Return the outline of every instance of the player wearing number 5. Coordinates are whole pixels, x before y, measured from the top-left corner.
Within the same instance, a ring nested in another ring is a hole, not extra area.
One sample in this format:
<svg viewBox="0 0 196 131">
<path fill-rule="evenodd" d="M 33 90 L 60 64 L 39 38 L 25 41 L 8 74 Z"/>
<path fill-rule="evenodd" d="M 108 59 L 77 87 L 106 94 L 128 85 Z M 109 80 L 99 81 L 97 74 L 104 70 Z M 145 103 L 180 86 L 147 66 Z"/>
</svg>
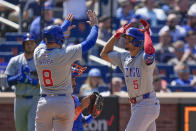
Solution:
<svg viewBox="0 0 196 131">
<path fill-rule="evenodd" d="M 129 98 L 131 105 L 131 117 L 126 128 L 126 131 L 156 131 L 156 127 L 155 120 L 158 118 L 160 110 L 160 105 L 155 93 L 152 82 L 153 80 L 153 71 L 155 67 L 155 60 L 154 55 L 155 51 L 151 41 L 149 29 L 149 24 L 144 20 L 139 21 L 144 25 L 144 29 L 140 29 L 132 27 L 131 28 L 131 24 L 125 25 L 118 30 L 116 32 L 108 41 L 106 45 L 103 49 L 100 55 L 102 58 L 114 64 L 119 66 L 122 71 L 124 75 L 128 92 Z M 120 53 L 113 51 L 113 47 L 116 42 L 122 35 L 125 39 L 125 48 L 129 51 Z"/>
<path fill-rule="evenodd" d="M 90 33 L 84 42 L 80 44 L 66 47 L 61 47 L 64 42 L 64 31 L 69 27 L 63 28 L 56 25 L 49 26 L 44 29 L 43 34 L 43 40 L 35 50 L 34 53 L 34 58 L 37 71 L 40 82 L 40 87 L 41 87 L 40 91 L 41 97 L 38 103 L 36 117 L 36 131 L 52 131 L 50 130 L 59 131 L 71 131 L 73 126 L 74 118 L 74 113 L 75 109 L 74 106 L 74 102 L 72 96 L 73 88 L 72 90 L 71 68 L 71 64 L 75 61 L 81 59 L 83 53 L 87 52 L 89 49 L 95 45 L 98 34 L 98 21 L 95 13 L 91 11 L 86 11 L 89 19 L 88 23 L 92 26 Z M 73 19 L 73 15 L 69 15 L 69 19 L 65 20 L 64 25 L 70 25 L 70 23 Z"/>
</svg>

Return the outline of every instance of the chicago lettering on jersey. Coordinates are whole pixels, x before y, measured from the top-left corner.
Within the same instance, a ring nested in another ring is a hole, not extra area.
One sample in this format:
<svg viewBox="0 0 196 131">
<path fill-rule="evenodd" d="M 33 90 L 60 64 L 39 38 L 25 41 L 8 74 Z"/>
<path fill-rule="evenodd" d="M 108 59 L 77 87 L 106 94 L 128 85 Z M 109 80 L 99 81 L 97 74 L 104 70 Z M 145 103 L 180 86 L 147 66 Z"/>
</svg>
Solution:
<svg viewBox="0 0 196 131">
<path fill-rule="evenodd" d="M 141 77 L 140 73 L 141 71 L 141 69 L 137 67 L 132 67 L 128 68 L 130 67 L 125 67 L 124 69 L 125 73 L 125 77 Z"/>
</svg>

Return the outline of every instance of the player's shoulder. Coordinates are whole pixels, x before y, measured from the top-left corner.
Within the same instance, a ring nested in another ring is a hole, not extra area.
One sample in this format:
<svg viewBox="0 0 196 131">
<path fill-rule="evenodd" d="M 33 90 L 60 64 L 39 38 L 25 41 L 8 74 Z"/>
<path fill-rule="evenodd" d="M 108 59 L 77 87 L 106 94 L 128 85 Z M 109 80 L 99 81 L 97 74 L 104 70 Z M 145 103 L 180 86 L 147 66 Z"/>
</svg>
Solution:
<svg viewBox="0 0 196 131">
<path fill-rule="evenodd" d="M 72 45 L 66 46 L 61 49 L 63 49 L 67 51 L 77 49 L 82 48 L 82 45 L 80 44 L 76 44 L 78 45 Z"/>
<path fill-rule="evenodd" d="M 14 56 L 9 60 L 13 62 L 19 61 L 18 60 L 23 58 L 24 57 L 24 53 L 20 54 L 16 56 Z"/>
</svg>

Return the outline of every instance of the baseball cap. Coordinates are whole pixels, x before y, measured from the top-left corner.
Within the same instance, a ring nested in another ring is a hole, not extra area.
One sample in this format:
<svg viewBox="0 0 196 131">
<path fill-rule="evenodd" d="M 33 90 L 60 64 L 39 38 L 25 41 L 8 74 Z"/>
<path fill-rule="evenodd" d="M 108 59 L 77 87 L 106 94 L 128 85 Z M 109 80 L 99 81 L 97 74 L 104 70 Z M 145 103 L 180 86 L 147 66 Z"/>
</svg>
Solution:
<svg viewBox="0 0 196 131">
<path fill-rule="evenodd" d="M 89 71 L 88 76 L 91 77 L 101 77 L 101 73 L 99 69 L 95 68 L 93 68 Z"/>
<path fill-rule="evenodd" d="M 53 6 L 51 2 L 50 1 L 46 1 L 44 4 L 44 10 L 53 10 Z"/>
<path fill-rule="evenodd" d="M 194 4 L 189 8 L 188 12 L 188 16 L 191 16 L 196 17 L 196 3 Z"/>
</svg>

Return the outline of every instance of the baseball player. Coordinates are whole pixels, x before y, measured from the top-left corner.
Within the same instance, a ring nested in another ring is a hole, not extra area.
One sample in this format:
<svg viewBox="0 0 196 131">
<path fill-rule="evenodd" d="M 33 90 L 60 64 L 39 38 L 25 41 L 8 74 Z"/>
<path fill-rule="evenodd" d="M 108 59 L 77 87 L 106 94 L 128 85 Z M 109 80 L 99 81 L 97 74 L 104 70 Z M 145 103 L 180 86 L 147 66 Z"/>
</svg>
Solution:
<svg viewBox="0 0 196 131">
<path fill-rule="evenodd" d="M 74 118 L 73 131 L 83 131 L 84 129 L 83 124 L 89 124 L 93 119 L 94 121 L 94 119 L 91 114 L 87 116 L 84 116 L 82 113 L 83 110 L 89 106 L 90 102 L 90 95 L 82 99 L 81 104 L 79 100 L 79 99 L 76 95 L 72 95 L 73 99 L 74 99 L 75 109 L 75 114 Z M 76 85 L 76 80 L 75 82 L 76 77 L 80 76 L 86 69 L 86 67 L 82 67 L 82 66 L 75 64 L 71 64 L 73 65 L 72 68 L 72 86 L 73 90 L 75 89 Z"/>
<path fill-rule="evenodd" d="M 100 55 L 104 59 L 114 64 L 119 66 L 123 73 L 128 91 L 129 99 L 132 106 L 131 111 L 131 117 L 129 121 L 125 131 L 156 131 L 155 120 L 158 118 L 160 110 L 160 105 L 155 93 L 152 82 L 153 80 L 153 71 L 155 67 L 155 60 L 154 55 L 155 51 L 151 41 L 149 29 L 149 24 L 144 20 L 139 21 L 144 25 L 144 29 L 140 29 L 132 27 L 131 28 L 131 24 L 125 25 L 118 30 L 116 32 L 108 41 L 106 45 L 103 49 Z M 125 36 L 125 48 L 129 51 L 120 53 L 113 51 L 113 47 L 115 43 L 121 36 Z"/>
<path fill-rule="evenodd" d="M 38 103 L 40 89 L 38 85 L 39 84 L 38 77 L 36 71 L 36 69 L 33 58 L 33 52 L 37 45 L 35 42 L 33 37 L 28 33 L 24 36 L 23 45 L 24 53 L 21 54 L 10 59 L 10 60 L 7 67 L 5 72 L 7 75 L 7 79 L 9 86 L 15 85 L 15 95 L 16 95 L 14 103 L 14 110 L 15 126 L 17 131 L 34 131 L 35 129 L 35 120 L 37 105 L 37 101 Z"/>
<path fill-rule="evenodd" d="M 43 40 L 35 50 L 34 53 L 34 58 L 36 67 L 38 74 L 41 89 L 40 90 L 41 97 L 38 103 L 36 117 L 36 131 L 49 131 L 53 129 L 56 131 L 71 131 L 73 126 L 74 118 L 74 102 L 72 96 L 73 88 L 72 90 L 71 73 L 71 64 L 75 61 L 81 59 L 82 54 L 86 53 L 89 49 L 95 45 L 98 34 L 98 21 L 95 13 L 90 10 L 87 13 L 89 19 L 88 23 L 92 26 L 90 33 L 86 39 L 81 44 L 65 47 L 61 47 L 64 42 L 64 35 L 63 33 L 65 28 L 55 25 L 49 26 L 44 29 L 43 34 Z M 71 15 L 70 20 L 65 20 L 65 22 L 69 23 L 73 20 L 73 15 Z"/>
</svg>

